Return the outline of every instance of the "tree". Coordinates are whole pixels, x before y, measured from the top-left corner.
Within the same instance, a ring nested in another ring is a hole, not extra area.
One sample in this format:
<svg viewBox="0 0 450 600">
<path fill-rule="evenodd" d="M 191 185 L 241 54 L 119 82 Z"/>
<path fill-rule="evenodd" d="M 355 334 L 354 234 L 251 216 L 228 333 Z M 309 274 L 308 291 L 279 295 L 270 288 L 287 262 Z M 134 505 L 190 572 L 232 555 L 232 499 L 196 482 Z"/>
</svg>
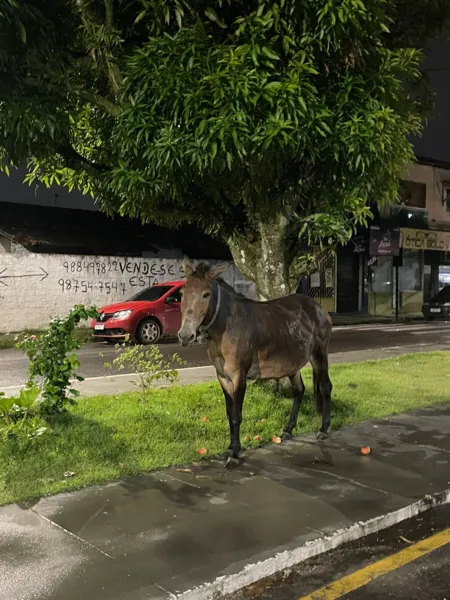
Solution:
<svg viewBox="0 0 450 600">
<path fill-rule="evenodd" d="M 450 19 L 448 0 L 195 0 L 34 0 L 24 3 L 17 0 L 0 0 L 0 154 L 5 166 L 29 160 L 28 181 L 56 182 L 94 195 L 104 211 L 120 213 L 171 226 L 191 221 L 226 240 L 241 271 L 256 282 L 260 295 L 269 298 L 292 290 L 317 257 L 306 248 L 324 249 L 349 240 L 355 225 L 367 222 L 370 201 L 384 202 L 396 196 L 399 179 L 414 155 L 407 136 L 420 133 L 428 98 L 418 68 L 423 42 L 443 33 Z M 420 10 L 421 19 L 410 18 Z"/>
</svg>

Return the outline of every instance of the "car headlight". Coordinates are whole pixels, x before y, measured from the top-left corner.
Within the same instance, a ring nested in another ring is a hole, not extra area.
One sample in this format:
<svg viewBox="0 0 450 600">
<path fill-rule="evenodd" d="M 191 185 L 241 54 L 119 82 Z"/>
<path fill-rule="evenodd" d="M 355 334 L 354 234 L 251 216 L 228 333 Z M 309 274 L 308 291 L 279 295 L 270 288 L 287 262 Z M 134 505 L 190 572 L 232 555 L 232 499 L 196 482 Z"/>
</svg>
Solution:
<svg viewBox="0 0 450 600">
<path fill-rule="evenodd" d="M 450 302 L 446 302 L 442 305 L 445 307 L 450 307 Z"/>
<path fill-rule="evenodd" d="M 114 313 L 112 318 L 116 320 L 124 319 L 130 316 L 132 312 L 132 310 L 121 310 L 123 311 L 118 311 Z"/>
</svg>

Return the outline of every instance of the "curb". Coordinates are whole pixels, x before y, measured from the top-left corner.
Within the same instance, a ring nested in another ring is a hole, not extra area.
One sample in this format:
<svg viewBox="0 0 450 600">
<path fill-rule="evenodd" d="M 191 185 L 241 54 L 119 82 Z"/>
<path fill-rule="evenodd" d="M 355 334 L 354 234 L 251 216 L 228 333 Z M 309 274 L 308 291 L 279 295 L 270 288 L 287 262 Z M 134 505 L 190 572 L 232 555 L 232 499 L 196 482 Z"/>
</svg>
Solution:
<svg viewBox="0 0 450 600">
<path fill-rule="evenodd" d="M 258 563 L 246 565 L 239 573 L 218 577 L 213 581 L 173 597 L 179 600 L 220 600 L 223 596 L 234 593 L 264 578 L 269 577 L 285 569 L 290 568 L 306 560 L 334 549 L 345 543 L 357 540 L 400 523 L 419 514 L 440 506 L 450 503 L 450 489 L 431 495 L 427 495 L 422 499 L 402 508 L 384 515 L 356 523 L 346 528 L 338 530 L 330 535 L 311 540 L 296 548 L 278 553 L 274 556 Z"/>
</svg>

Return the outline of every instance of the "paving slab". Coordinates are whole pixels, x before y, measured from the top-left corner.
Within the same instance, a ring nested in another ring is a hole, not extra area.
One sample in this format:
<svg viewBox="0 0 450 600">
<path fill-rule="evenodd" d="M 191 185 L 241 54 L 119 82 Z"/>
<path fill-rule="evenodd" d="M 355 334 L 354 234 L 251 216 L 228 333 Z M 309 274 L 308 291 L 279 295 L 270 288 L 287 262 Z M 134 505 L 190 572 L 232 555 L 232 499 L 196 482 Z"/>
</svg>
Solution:
<svg viewBox="0 0 450 600">
<path fill-rule="evenodd" d="M 142 582 L 139 577 L 133 576 L 108 557 L 86 543 L 51 523 L 31 509 L 9 506 L 2 509 L 0 513 L 0 600 L 74 600 L 98 598 L 114 598 L 118 600 L 141 600 L 145 598 L 160 600 L 167 598 L 167 594 L 156 587 Z"/>
<path fill-rule="evenodd" d="M 33 503 L 0 508 L 0 600 L 55 600 L 77 598 L 104 600 L 168 600 L 183 594 L 185 598 L 216 598 L 219 592 L 237 589 L 240 583 L 256 577 L 259 569 L 282 567 L 303 547 L 327 549 L 327 540 L 345 540 L 345 533 L 373 520 L 382 528 L 383 519 L 418 505 L 422 499 L 450 489 L 450 405 L 368 422 L 338 431 L 326 442 L 318 442 L 310 435 L 299 437 L 285 444 L 268 446 L 247 453 L 241 466 L 235 471 L 223 470 L 222 460 L 211 460 L 198 465 L 172 469 L 43 499 Z M 359 454 L 361 445 L 371 445 L 371 456 Z"/>
</svg>

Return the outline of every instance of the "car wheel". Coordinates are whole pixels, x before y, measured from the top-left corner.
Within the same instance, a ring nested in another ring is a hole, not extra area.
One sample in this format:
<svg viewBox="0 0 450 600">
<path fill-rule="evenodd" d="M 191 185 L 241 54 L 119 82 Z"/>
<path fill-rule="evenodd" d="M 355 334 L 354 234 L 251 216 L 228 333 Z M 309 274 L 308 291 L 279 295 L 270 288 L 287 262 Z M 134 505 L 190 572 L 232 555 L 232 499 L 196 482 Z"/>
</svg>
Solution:
<svg viewBox="0 0 450 600">
<path fill-rule="evenodd" d="M 138 326 L 136 332 L 136 338 L 138 342 L 143 345 L 147 345 L 154 344 L 161 338 L 162 332 L 161 325 L 160 327 L 159 323 L 152 319 L 144 319 Z"/>
</svg>

